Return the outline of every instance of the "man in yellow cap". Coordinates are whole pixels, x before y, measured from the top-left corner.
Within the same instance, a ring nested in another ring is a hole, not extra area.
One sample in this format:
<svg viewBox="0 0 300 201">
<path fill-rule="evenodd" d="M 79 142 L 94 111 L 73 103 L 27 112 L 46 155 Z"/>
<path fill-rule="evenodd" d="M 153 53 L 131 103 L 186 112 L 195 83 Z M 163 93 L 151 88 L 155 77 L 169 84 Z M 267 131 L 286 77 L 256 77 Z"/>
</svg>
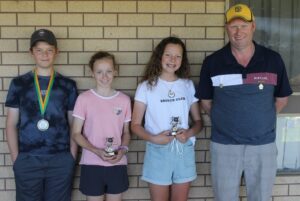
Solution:
<svg viewBox="0 0 300 201">
<path fill-rule="evenodd" d="M 284 63 L 279 54 L 254 42 L 253 37 L 256 25 L 252 10 L 245 4 L 237 4 L 228 9 L 225 15 L 225 27 L 229 40 L 227 45 L 206 58 L 203 63 L 200 75 L 200 81 L 197 96 L 201 101 L 202 108 L 211 116 L 212 127 L 211 136 L 211 172 L 215 201 L 238 201 L 241 177 L 244 173 L 248 201 L 269 201 L 276 174 L 276 162 L 277 151 L 275 142 L 276 130 L 276 113 L 280 112 L 286 105 L 288 101 L 288 96 L 292 94 Z"/>
</svg>

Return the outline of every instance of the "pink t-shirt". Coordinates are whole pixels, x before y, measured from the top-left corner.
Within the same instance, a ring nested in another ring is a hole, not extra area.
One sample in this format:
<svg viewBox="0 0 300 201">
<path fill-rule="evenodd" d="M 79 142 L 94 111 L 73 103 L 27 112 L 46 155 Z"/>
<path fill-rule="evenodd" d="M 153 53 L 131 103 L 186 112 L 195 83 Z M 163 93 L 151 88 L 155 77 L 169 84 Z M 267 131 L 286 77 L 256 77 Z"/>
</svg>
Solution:
<svg viewBox="0 0 300 201">
<path fill-rule="evenodd" d="M 129 97 L 121 92 L 118 91 L 116 94 L 110 97 L 103 97 L 99 95 L 92 89 L 85 92 L 81 93 L 78 97 L 76 101 L 75 107 L 73 111 L 73 116 L 80 119 L 84 120 L 83 134 L 87 139 L 90 143 L 99 148 L 106 148 L 106 137 L 113 137 L 114 140 L 113 145 L 117 149 L 121 144 L 121 140 L 123 128 L 124 123 L 131 121 L 131 102 Z M 127 159 L 125 155 L 123 157 L 117 164 L 111 164 L 102 160 L 102 159 L 95 154 L 83 148 L 80 164 L 93 165 L 107 166 L 120 165 L 127 165 Z"/>
</svg>

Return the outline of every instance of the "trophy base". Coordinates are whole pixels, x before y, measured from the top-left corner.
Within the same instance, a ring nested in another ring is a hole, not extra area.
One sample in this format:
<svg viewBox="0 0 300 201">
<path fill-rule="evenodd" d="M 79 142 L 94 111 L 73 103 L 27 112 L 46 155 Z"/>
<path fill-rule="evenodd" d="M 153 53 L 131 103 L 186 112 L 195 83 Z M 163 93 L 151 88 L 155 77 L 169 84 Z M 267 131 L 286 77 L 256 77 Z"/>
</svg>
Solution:
<svg viewBox="0 0 300 201">
<path fill-rule="evenodd" d="M 170 136 L 176 136 L 177 134 L 177 132 L 173 131 L 174 132 L 170 132 L 169 135 Z"/>
<path fill-rule="evenodd" d="M 115 152 L 107 152 L 105 153 L 109 156 L 114 156 L 115 154 Z"/>
<path fill-rule="evenodd" d="M 114 156 L 118 154 L 118 151 L 116 150 L 111 152 L 107 152 L 105 153 L 109 156 Z"/>
</svg>

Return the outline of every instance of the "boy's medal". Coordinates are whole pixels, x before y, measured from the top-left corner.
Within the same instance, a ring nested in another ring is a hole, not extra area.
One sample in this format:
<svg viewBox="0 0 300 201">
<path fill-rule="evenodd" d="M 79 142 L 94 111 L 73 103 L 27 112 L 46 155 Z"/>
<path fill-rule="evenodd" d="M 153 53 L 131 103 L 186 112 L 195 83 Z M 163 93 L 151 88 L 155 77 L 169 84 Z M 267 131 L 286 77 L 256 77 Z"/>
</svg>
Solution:
<svg viewBox="0 0 300 201">
<path fill-rule="evenodd" d="M 37 126 L 40 131 L 46 131 L 49 127 L 49 122 L 47 120 L 43 119 L 42 119 L 38 121 Z"/>
<path fill-rule="evenodd" d="M 48 130 L 49 126 L 49 122 L 44 118 L 44 116 L 49 100 L 50 95 L 54 81 L 55 77 L 55 73 L 56 72 L 52 71 L 51 75 L 46 92 L 44 99 L 45 100 L 43 100 L 41 92 L 37 74 L 36 69 L 34 71 L 34 83 L 38 99 L 40 111 L 43 118 L 38 121 L 37 123 L 37 127 L 40 131 L 44 131 Z"/>
</svg>

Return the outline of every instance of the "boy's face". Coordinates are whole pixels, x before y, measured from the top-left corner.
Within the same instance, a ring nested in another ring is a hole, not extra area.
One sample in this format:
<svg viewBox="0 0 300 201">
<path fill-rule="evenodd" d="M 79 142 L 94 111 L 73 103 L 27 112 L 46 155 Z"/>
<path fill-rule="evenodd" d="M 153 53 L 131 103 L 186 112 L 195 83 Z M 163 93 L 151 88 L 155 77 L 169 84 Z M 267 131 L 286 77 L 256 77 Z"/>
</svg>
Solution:
<svg viewBox="0 0 300 201">
<path fill-rule="evenodd" d="M 42 69 L 52 68 L 56 57 L 58 53 L 58 51 L 56 47 L 52 45 L 50 45 L 46 42 L 42 41 L 38 41 L 35 46 L 33 46 L 31 51 L 30 51 L 32 56 L 35 61 L 37 69 L 38 68 L 44 68 Z"/>
</svg>

